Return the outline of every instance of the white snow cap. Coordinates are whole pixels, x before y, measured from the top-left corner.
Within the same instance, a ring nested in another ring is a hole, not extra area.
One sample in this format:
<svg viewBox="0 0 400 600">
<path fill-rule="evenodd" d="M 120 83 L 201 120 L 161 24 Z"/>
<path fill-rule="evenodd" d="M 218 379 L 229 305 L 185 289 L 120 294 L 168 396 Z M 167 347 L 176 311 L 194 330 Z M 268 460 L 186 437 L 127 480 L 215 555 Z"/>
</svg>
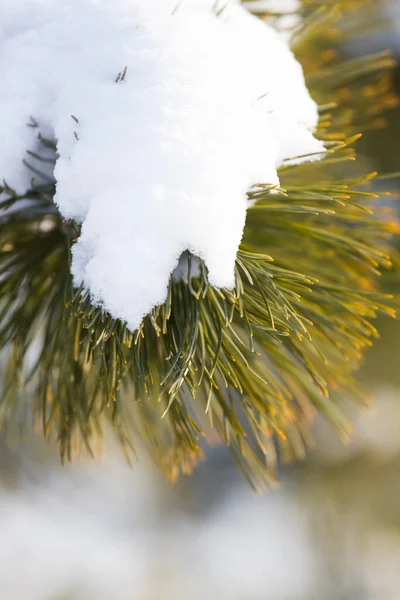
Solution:
<svg viewBox="0 0 400 600">
<path fill-rule="evenodd" d="M 245 223 L 248 191 L 256 183 L 278 184 L 277 168 L 286 159 L 323 151 L 323 144 L 312 136 L 318 118 L 317 109 L 306 88 L 302 70 L 289 48 L 276 31 L 252 15 L 235 0 L 221 0 L 221 11 L 215 9 L 214 0 L 2 0 L 0 8 L 0 139 L 0 177 L 17 190 L 28 186 L 31 173 L 21 164 L 26 150 L 33 147 L 34 134 L 26 124 L 32 115 L 42 127 L 51 128 L 58 145 L 58 157 L 54 173 L 57 184 L 55 200 L 63 216 L 82 223 L 82 234 L 73 248 L 72 272 L 75 285 L 85 284 L 96 304 L 100 302 L 113 317 L 124 320 L 133 331 L 152 308 L 165 300 L 169 279 L 183 250 L 188 250 L 205 260 L 211 285 L 230 288 L 234 287 L 234 263 Z M 125 80 L 116 83 L 116 76 L 127 67 Z"/>
</svg>

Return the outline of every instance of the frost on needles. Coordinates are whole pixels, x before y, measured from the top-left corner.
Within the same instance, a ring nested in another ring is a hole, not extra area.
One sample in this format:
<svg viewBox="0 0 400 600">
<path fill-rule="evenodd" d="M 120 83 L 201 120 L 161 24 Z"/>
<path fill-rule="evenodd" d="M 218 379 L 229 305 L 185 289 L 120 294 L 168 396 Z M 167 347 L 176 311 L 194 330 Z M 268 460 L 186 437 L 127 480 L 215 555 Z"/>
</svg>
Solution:
<svg viewBox="0 0 400 600">
<path fill-rule="evenodd" d="M 323 146 L 312 134 L 318 120 L 317 109 L 306 88 L 302 70 L 279 33 L 232 0 L 221 10 L 215 9 L 215 0 L 74 0 L 21 0 L 0 6 L 1 139 L 8 142 L 0 146 L 0 172 L 10 186 L 24 192 L 31 175 L 21 162 L 27 149 L 34 149 L 36 133 L 27 124 L 31 116 L 57 141 L 58 157 L 54 172 L 57 188 L 55 200 L 64 218 L 82 223 L 81 235 L 73 248 L 71 268 L 75 285 L 89 288 L 94 303 L 101 303 L 112 316 L 127 322 L 129 328 L 135 330 L 149 311 L 165 300 L 169 280 L 183 251 L 188 250 L 205 260 L 211 285 L 230 288 L 234 287 L 234 264 L 246 219 L 247 191 L 260 183 L 278 185 L 277 169 L 284 160 L 323 151 Z"/>
</svg>

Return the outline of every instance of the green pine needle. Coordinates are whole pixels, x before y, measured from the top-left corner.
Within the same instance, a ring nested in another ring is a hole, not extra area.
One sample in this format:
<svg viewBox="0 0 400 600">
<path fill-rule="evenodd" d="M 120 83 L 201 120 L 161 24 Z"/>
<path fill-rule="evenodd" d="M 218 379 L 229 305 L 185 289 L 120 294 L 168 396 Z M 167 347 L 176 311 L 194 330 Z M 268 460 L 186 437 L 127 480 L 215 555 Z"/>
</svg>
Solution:
<svg viewBox="0 0 400 600">
<path fill-rule="evenodd" d="M 395 316 L 389 297 L 377 292 L 377 277 L 391 266 L 390 239 L 398 230 L 390 215 L 375 208 L 377 196 L 369 190 L 376 174 L 360 175 L 345 164 L 354 160 L 355 133 L 362 121 L 377 127 L 382 109 L 395 104 L 387 72 L 393 61 L 387 54 L 342 62 L 334 51 L 314 52 L 329 31 L 339 40 L 342 28 L 336 9 L 355 4 L 343 1 L 306 19 L 303 31 L 297 33 L 293 42 L 306 71 L 308 87 L 320 104 L 321 120 L 318 134 L 330 151 L 316 162 L 296 166 L 289 161 L 280 170 L 281 189 L 260 185 L 248 193 L 253 205 L 249 208 L 243 241 L 236 262 L 236 289 L 222 291 L 209 285 L 206 266 L 201 263 L 201 277 L 192 277 L 192 257 L 187 254 L 188 278 L 176 284 L 171 280 L 165 304 L 154 309 L 135 333 L 93 304 L 87 291 L 72 288 L 69 270 L 70 247 L 80 234 L 77 224 L 63 221 L 53 201 L 55 183 L 41 175 L 41 157 L 28 152 L 26 163 L 33 176 L 31 189 L 22 197 L 15 194 L 9 182 L 4 184 L 0 216 L 0 349 L 6 362 L 0 403 L 0 426 L 5 434 L 26 421 L 28 401 L 32 397 L 35 420 L 48 438 L 57 438 L 62 458 L 71 458 L 82 443 L 92 453 L 92 442 L 100 433 L 106 417 L 110 418 L 127 454 L 144 444 L 155 461 L 172 480 L 181 472 L 189 473 L 203 454 L 202 438 L 219 439 L 229 446 L 241 469 L 255 487 L 274 484 L 277 453 L 284 460 L 304 455 L 309 439 L 309 424 L 317 411 L 330 420 L 344 438 L 351 432 L 342 408 L 344 398 L 364 402 L 366 396 L 352 377 L 365 349 L 378 334 L 371 322 L 380 313 Z M 41 139 L 47 150 L 55 146 L 52 140 Z"/>
</svg>

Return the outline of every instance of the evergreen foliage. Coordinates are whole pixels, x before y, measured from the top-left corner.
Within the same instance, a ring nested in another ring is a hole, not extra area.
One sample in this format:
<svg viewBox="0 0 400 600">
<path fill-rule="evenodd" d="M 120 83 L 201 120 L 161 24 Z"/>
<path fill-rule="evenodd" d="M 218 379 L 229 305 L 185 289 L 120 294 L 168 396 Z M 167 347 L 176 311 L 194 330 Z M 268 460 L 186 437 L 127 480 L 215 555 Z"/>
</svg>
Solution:
<svg viewBox="0 0 400 600">
<path fill-rule="evenodd" d="M 191 277 L 193 258 L 187 255 L 187 279 L 178 283 L 171 281 L 166 303 L 153 310 L 135 333 L 91 303 L 87 291 L 72 289 L 69 271 L 69 249 L 80 233 L 76 223 L 63 221 L 53 201 L 56 183 L 41 172 L 44 158 L 28 152 L 25 165 L 32 171 L 32 187 L 21 197 L 12 190 L 12 182 L 3 182 L 0 218 L 0 347 L 6 362 L 0 408 L 0 426 L 6 434 L 30 417 L 29 402 L 32 397 L 35 423 L 41 427 L 46 437 L 57 439 L 62 457 L 70 458 L 83 443 L 90 452 L 92 439 L 100 433 L 106 417 L 111 420 L 127 453 L 144 444 L 158 465 L 173 480 L 182 472 L 189 473 L 202 455 L 202 437 L 221 440 L 229 446 L 241 469 L 256 488 L 274 482 L 277 452 L 284 459 L 303 456 L 309 439 L 309 425 L 317 410 L 330 420 L 344 438 L 351 431 L 343 410 L 343 400 L 365 401 L 365 395 L 352 376 L 359 363 L 364 349 L 378 333 L 371 322 L 380 313 L 394 316 L 392 300 L 378 290 L 379 273 L 391 268 L 390 241 L 398 227 L 391 214 L 377 204 L 377 195 L 369 189 L 378 180 L 375 173 L 361 174 L 354 161 L 358 130 L 383 126 L 382 111 L 396 105 L 388 73 L 394 62 L 387 53 L 343 61 L 335 46 L 352 33 L 349 24 L 351 11 L 366 10 L 364 1 L 304 2 L 304 21 L 293 39 L 293 48 L 304 67 L 309 90 L 320 105 L 321 118 L 318 133 L 329 151 L 317 162 L 296 166 L 288 162 L 280 171 L 281 189 L 260 185 L 249 192 L 251 207 L 236 264 L 236 290 L 216 289 L 209 285 L 205 265 L 201 264 L 201 277 Z M 44 147 L 56 153 L 55 141 L 40 138 Z"/>
</svg>

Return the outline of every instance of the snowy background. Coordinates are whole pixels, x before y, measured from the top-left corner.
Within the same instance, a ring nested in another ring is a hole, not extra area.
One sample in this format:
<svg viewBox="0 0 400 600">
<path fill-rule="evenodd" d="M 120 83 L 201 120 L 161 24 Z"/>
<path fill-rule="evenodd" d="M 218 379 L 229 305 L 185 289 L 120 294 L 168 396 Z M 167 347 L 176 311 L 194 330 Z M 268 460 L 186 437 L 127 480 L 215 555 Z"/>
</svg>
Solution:
<svg viewBox="0 0 400 600">
<path fill-rule="evenodd" d="M 220 600 L 398 600 L 400 596 L 400 374 L 398 367 L 400 348 L 400 324 L 381 322 L 382 338 L 369 354 L 360 375 L 375 397 L 374 409 L 356 418 L 356 434 L 350 446 L 343 446 L 321 422 L 316 429 L 316 448 L 305 463 L 283 469 L 281 489 L 256 498 L 236 473 L 225 450 L 210 450 L 207 463 L 201 465 L 192 478 L 183 478 L 177 486 L 168 485 L 146 464 L 131 470 L 110 441 L 106 458 L 99 463 L 85 462 L 61 468 L 47 446 L 38 439 L 28 439 L 17 447 L 1 446 L 0 461 L 0 600 Z M 381 169 L 398 170 L 400 142 L 399 112 L 391 116 L 390 127 L 371 142 L 367 135 L 363 143 L 364 154 Z M 400 56 L 400 29 L 396 30 L 394 17 L 392 32 L 375 36 L 368 41 L 373 50 L 390 45 Z M 391 3 L 392 14 L 400 13 L 400 4 Z"/>
</svg>

